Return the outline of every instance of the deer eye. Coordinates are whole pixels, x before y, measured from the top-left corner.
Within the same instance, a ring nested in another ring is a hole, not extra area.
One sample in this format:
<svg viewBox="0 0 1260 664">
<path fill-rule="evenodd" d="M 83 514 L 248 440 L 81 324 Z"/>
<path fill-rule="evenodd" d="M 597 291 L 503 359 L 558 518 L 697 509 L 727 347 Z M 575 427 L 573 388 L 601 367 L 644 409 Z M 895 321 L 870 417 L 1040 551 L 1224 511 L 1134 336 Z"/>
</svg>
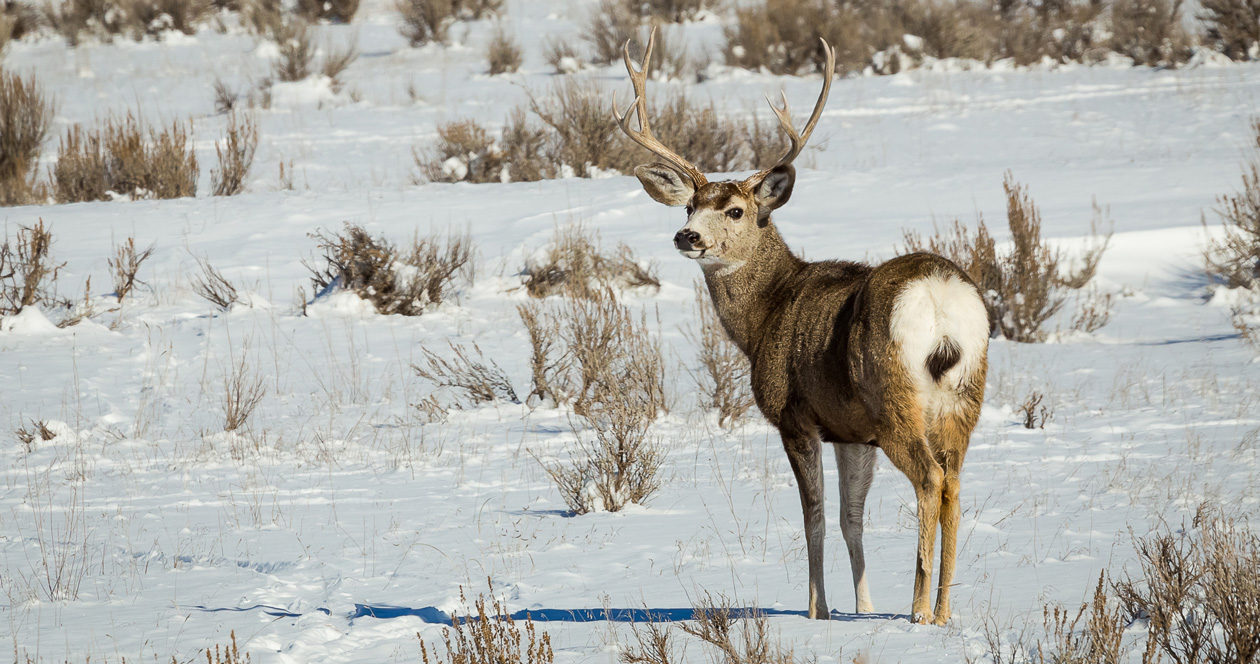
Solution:
<svg viewBox="0 0 1260 664">
<path fill-rule="evenodd" d="M 737 220 L 741 218 L 743 214 L 743 210 L 740 208 L 733 208 L 726 211 L 725 215 L 734 220 Z"/>
<path fill-rule="evenodd" d="M 687 205 L 685 209 L 687 215 L 690 216 L 694 213 L 695 209 L 692 205 Z"/>
</svg>

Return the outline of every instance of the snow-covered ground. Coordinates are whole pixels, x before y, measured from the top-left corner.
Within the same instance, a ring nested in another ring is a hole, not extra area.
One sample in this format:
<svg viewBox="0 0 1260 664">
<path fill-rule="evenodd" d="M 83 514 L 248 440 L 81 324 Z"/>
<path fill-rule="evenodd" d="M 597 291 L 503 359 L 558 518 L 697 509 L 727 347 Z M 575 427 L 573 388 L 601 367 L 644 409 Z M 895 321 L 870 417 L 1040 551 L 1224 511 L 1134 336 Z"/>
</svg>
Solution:
<svg viewBox="0 0 1260 664">
<path fill-rule="evenodd" d="M 459 24 L 453 46 L 408 49 L 385 2 L 366 2 L 355 25 L 320 27 L 321 40 L 357 41 L 361 52 L 338 95 L 318 81 L 288 85 L 259 116 L 262 138 L 247 193 L 229 199 L 205 196 L 225 118 L 212 111 L 216 76 L 242 92 L 266 73 L 272 51 L 240 32 L 68 48 L 54 39 L 11 44 L 4 66 L 36 75 L 58 102 L 56 130 L 131 109 L 154 121 L 192 116 L 202 172 L 199 198 L 0 209 L 7 234 L 41 219 L 54 231 L 63 292 L 74 291 L 91 275 L 99 316 L 59 331 L 30 311 L 0 331 L 0 609 L 17 661 L 191 661 L 233 631 L 254 662 L 416 662 L 420 635 L 437 640 L 443 612 L 458 610 L 461 585 L 473 597 L 491 582 L 510 610 L 545 616 L 559 662 L 613 661 L 628 627 L 570 610 L 634 609 L 682 615 L 706 591 L 766 610 L 781 642 L 820 661 L 955 662 L 984 653 L 981 620 L 1039 625 L 1043 603 L 1078 603 L 1103 571 L 1133 568 L 1132 540 L 1163 520 L 1177 526 L 1208 498 L 1240 514 L 1255 514 L 1260 483 L 1260 364 L 1232 330 L 1224 297 L 1208 302 L 1201 252 L 1216 196 L 1236 189 L 1251 114 L 1260 108 L 1260 68 L 1253 63 L 1177 70 L 1114 67 L 926 72 L 837 80 L 789 203 L 775 218 L 787 241 L 810 258 L 888 259 L 906 230 L 983 216 L 999 237 L 1004 230 L 1003 173 L 1026 185 L 1043 212 L 1045 231 L 1071 250 L 1088 231 L 1093 200 L 1108 210 L 1116 233 L 1100 267 L 1100 286 L 1117 297 L 1114 317 L 1101 331 L 1036 346 L 993 341 L 986 404 L 963 474 L 963 520 L 952 622 L 945 628 L 909 624 L 915 536 L 913 490 L 884 459 L 868 503 L 866 542 L 876 614 L 857 617 L 831 490 L 826 551 L 832 622 L 804 619 L 807 578 L 798 494 L 774 430 L 756 417 L 729 433 L 695 403 L 692 284 L 700 272 L 670 246 L 683 214 L 650 201 L 632 177 L 485 185 L 412 184 L 412 148 L 429 145 L 439 122 L 468 116 L 498 126 L 511 106 L 553 83 L 540 47 L 547 34 L 575 36 L 592 1 L 560 3 L 508 2 L 505 26 L 526 48 L 523 72 L 489 78 L 482 54 L 492 21 Z M 650 310 L 667 348 L 672 408 L 652 429 L 667 450 L 664 488 L 645 507 L 572 517 L 536 459 L 562 457 L 574 439 L 567 411 L 503 403 L 458 412 L 432 424 L 412 406 L 431 390 L 410 368 L 425 347 L 447 353 L 447 340 L 474 341 L 528 393 L 528 341 L 515 308 L 527 299 L 516 273 L 561 223 L 586 222 L 611 246 L 622 240 L 660 266 L 661 292 L 624 294 L 627 301 Z M 479 253 L 479 277 L 458 298 L 419 318 L 377 316 L 340 295 L 300 307 L 318 229 L 337 231 L 346 220 L 401 241 L 418 232 L 468 229 Z M 799 114 L 806 113 L 820 82 L 714 67 L 707 82 L 652 82 L 657 95 L 680 88 L 738 115 L 765 111 L 762 94 L 784 88 Z M 266 397 L 245 431 L 223 432 L 224 377 L 241 361 L 266 382 Z M 113 244 L 130 236 L 157 249 L 139 274 L 147 286 L 112 312 L 107 262 Z M 249 304 L 220 315 L 190 290 L 198 259 L 207 259 L 247 293 Z M 1044 429 L 1025 430 L 1015 409 L 1037 390 L 1052 413 Z M 717 48 L 721 19 L 686 26 L 694 50 Z M 27 449 L 12 431 L 46 420 L 56 436 Z M 588 71 L 611 89 L 628 88 L 622 69 Z M 279 164 L 296 173 L 294 190 L 280 187 Z"/>
</svg>

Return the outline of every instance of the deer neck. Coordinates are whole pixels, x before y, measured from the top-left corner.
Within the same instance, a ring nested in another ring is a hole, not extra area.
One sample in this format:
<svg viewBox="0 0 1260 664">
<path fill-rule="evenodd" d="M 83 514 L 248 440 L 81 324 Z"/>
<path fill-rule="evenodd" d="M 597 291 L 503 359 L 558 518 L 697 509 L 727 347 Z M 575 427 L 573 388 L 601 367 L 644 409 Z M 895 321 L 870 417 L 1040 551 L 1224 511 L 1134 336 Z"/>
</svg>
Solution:
<svg viewBox="0 0 1260 664">
<path fill-rule="evenodd" d="M 741 262 L 713 262 L 702 266 L 706 283 L 720 320 L 731 339 L 745 354 L 751 357 L 751 348 L 755 346 L 776 299 L 774 293 L 804 266 L 804 262 L 790 251 L 771 221 L 768 225 L 751 257 Z"/>
</svg>

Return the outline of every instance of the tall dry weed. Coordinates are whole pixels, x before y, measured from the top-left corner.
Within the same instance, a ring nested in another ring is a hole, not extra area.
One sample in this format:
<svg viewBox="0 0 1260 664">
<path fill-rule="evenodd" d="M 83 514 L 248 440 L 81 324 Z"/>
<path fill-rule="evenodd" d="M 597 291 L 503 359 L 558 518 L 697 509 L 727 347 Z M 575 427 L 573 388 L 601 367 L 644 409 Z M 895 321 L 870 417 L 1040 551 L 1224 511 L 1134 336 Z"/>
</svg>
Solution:
<svg viewBox="0 0 1260 664">
<path fill-rule="evenodd" d="M 554 656 L 548 633 L 538 634 L 532 620 L 526 615 L 523 633 L 507 609 L 493 593 L 493 585 L 490 584 L 491 602 L 488 608 L 484 594 L 479 596 L 470 610 L 462 586 L 460 598 L 466 612 L 464 616 L 451 615 L 451 627 L 443 629 L 442 636 L 445 652 L 440 654 L 436 647 L 430 647 L 419 634 L 422 661 L 427 664 L 552 664 Z"/>
<path fill-rule="evenodd" d="M 214 196 L 233 196 L 243 192 L 256 150 L 259 136 L 257 126 L 253 117 L 249 115 L 239 118 L 236 113 L 231 113 L 228 117 L 224 140 L 215 144 L 218 168 L 211 171 L 211 184 Z"/>
<path fill-rule="evenodd" d="M 34 226 L 20 226 L 16 236 L 12 241 L 6 236 L 0 247 L 0 315 L 10 315 L 20 313 L 24 308 L 38 304 L 49 306 L 66 306 L 66 302 L 56 295 L 56 282 L 64 263 L 57 263 L 52 257 L 53 234 L 41 218 Z"/>
<path fill-rule="evenodd" d="M 522 272 L 523 284 L 531 297 L 543 298 L 556 294 L 582 299 L 597 299 L 608 289 L 645 288 L 659 289 L 660 284 L 654 263 L 642 264 L 627 245 L 620 244 L 616 253 L 606 253 L 598 235 L 579 222 L 556 227 L 552 240 L 542 259 L 527 263 Z"/>
<path fill-rule="evenodd" d="M 695 304 L 699 320 L 698 331 L 687 333 L 698 350 L 697 359 L 699 367 L 692 372 L 701 400 L 701 405 L 717 412 L 719 427 L 730 428 L 736 425 L 754 405 L 750 381 L 751 367 L 746 357 L 730 339 L 720 321 L 716 310 L 703 283 L 698 281 L 695 285 Z"/>
<path fill-rule="evenodd" d="M 0 69 L 0 205 L 23 205 L 39 202 L 47 195 L 36 181 L 36 170 L 54 111 L 53 101 L 47 97 L 33 75 L 26 78 Z"/>
</svg>

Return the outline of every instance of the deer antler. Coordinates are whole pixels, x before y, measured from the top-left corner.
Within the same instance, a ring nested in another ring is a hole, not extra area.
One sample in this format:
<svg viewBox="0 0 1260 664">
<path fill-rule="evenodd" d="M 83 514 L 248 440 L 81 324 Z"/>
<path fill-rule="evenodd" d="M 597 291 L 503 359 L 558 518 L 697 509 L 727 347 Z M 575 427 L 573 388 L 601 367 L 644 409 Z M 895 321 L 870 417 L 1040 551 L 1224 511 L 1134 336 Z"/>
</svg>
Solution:
<svg viewBox="0 0 1260 664">
<path fill-rule="evenodd" d="M 790 144 L 788 151 L 775 165 L 756 174 L 748 181 L 761 181 L 772 169 L 791 163 L 802 151 L 820 117 L 828 97 L 835 66 L 835 50 L 825 40 L 820 38 L 826 58 L 823 87 L 810 117 L 802 133 L 797 133 L 792 122 L 789 106 L 785 93 L 781 91 L 783 105 L 780 109 L 767 95 L 767 100 L 778 119 L 781 127 L 788 137 Z"/>
<path fill-rule="evenodd" d="M 629 39 L 623 47 L 624 61 L 637 97 L 624 113 L 619 114 L 615 91 L 612 103 L 612 115 L 624 133 L 638 144 L 666 160 L 681 173 L 691 178 L 696 189 L 707 183 L 706 177 L 698 169 L 685 159 L 665 146 L 652 134 L 648 120 L 645 87 L 650 60 L 654 46 L 655 30 L 653 27 L 640 68 L 637 72 L 629 54 Z M 628 123 L 632 110 L 638 115 L 639 131 L 632 130 Z"/>
</svg>

